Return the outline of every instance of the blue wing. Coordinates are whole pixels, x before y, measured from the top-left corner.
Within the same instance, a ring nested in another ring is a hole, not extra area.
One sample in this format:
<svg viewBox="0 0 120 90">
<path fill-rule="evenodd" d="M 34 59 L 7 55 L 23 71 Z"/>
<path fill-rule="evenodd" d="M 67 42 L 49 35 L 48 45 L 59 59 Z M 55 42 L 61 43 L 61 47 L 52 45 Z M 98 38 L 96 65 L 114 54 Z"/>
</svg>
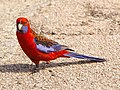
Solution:
<svg viewBox="0 0 120 90">
<path fill-rule="evenodd" d="M 53 45 L 49 47 L 45 46 L 41 44 L 36 44 L 37 49 L 43 52 L 47 53 L 54 52 L 62 50 L 67 49 L 67 47 L 62 45 L 56 44 L 57 45 Z"/>
<path fill-rule="evenodd" d="M 68 48 L 68 47 L 64 45 L 60 45 L 60 44 L 54 41 L 41 36 L 37 37 L 35 37 L 34 41 L 36 44 L 37 49 L 45 53 L 56 52 L 56 51 L 65 50 L 69 50 L 73 51 L 73 50 Z"/>
<path fill-rule="evenodd" d="M 92 61 L 96 61 L 99 62 L 97 61 L 101 62 L 106 60 L 102 58 L 100 58 L 94 57 L 80 54 L 73 52 L 71 51 L 75 51 L 71 49 L 70 49 L 66 46 L 65 45 L 61 45 L 58 43 L 52 40 L 46 38 L 42 36 L 38 36 L 34 38 L 34 42 L 36 43 L 36 46 L 38 50 L 43 52 L 46 53 L 56 52 L 62 50 L 69 50 L 70 52 L 71 53 L 65 54 L 64 55 L 64 56 L 77 58 L 84 59 L 88 59 Z"/>
</svg>

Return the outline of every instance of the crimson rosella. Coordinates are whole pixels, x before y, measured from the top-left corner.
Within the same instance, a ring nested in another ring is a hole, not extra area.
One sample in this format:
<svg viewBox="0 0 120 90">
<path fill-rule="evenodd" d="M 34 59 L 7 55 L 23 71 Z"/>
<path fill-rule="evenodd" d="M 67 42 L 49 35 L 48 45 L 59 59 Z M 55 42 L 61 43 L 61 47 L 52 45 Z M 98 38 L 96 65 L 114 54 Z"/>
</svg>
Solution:
<svg viewBox="0 0 120 90">
<path fill-rule="evenodd" d="M 94 57 L 80 54 L 73 52 L 74 50 L 68 48 L 67 46 L 63 45 L 60 44 L 43 36 L 44 35 L 39 35 L 36 33 L 31 29 L 29 21 L 26 18 L 22 17 L 21 17 L 16 20 L 17 31 L 16 33 L 18 41 L 25 54 L 30 58 L 33 63 L 35 63 L 36 67 L 39 67 L 39 62 L 42 61 L 50 62 L 50 61 L 60 57 L 66 57 L 70 58 L 71 57 L 83 59 L 87 59 L 92 61 L 101 62 L 106 60 L 102 58 L 100 58 Z"/>
</svg>

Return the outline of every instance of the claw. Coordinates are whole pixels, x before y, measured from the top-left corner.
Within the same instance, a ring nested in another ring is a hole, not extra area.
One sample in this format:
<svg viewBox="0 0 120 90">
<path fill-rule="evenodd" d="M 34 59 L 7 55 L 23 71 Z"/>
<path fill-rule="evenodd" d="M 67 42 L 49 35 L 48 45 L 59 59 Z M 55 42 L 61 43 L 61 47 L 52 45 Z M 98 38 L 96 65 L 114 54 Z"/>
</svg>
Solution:
<svg viewBox="0 0 120 90">
<path fill-rule="evenodd" d="M 39 64 L 36 64 L 36 65 L 33 69 L 31 74 L 39 72 Z"/>
</svg>

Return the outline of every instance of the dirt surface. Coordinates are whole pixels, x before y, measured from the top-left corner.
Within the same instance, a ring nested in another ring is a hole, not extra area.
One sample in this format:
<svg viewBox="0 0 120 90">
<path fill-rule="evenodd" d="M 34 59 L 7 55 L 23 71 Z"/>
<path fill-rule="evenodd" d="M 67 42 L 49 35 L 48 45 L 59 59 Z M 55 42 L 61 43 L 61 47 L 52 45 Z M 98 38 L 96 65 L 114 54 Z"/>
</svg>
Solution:
<svg viewBox="0 0 120 90">
<path fill-rule="evenodd" d="M 0 59 L 0 90 L 120 90 L 120 1 L 118 0 L 0 0 Z M 23 52 L 20 47 L 17 41 L 16 36 L 16 19 L 21 16 L 29 19 L 31 23 L 32 28 L 39 33 L 41 31 L 48 37 L 60 43 L 68 46 L 80 53 L 104 58 L 108 61 L 100 63 L 93 63 L 85 60 L 69 58 L 69 59 L 60 58 L 56 60 L 51 62 L 50 64 L 46 64 L 45 62 L 41 62 L 40 65 L 39 72 L 32 74 L 31 72 L 34 67 L 34 65 Z"/>
</svg>

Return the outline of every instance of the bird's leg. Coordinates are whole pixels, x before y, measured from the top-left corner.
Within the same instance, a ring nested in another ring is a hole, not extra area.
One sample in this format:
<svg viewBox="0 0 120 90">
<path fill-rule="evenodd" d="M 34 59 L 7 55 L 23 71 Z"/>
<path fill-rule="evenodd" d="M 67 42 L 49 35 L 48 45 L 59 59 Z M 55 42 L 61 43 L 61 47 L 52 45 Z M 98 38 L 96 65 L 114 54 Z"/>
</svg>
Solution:
<svg viewBox="0 0 120 90">
<path fill-rule="evenodd" d="M 36 64 L 36 68 L 39 68 L 39 64 Z"/>
<path fill-rule="evenodd" d="M 34 69 L 37 73 L 39 70 L 39 64 L 36 64 L 35 69 Z"/>
<path fill-rule="evenodd" d="M 38 72 L 39 72 L 39 64 L 36 64 L 34 68 L 33 69 L 32 74 Z"/>
<path fill-rule="evenodd" d="M 33 68 L 31 73 L 30 74 L 30 75 L 35 73 L 39 72 L 39 64 L 36 64 L 34 68 Z"/>
</svg>

